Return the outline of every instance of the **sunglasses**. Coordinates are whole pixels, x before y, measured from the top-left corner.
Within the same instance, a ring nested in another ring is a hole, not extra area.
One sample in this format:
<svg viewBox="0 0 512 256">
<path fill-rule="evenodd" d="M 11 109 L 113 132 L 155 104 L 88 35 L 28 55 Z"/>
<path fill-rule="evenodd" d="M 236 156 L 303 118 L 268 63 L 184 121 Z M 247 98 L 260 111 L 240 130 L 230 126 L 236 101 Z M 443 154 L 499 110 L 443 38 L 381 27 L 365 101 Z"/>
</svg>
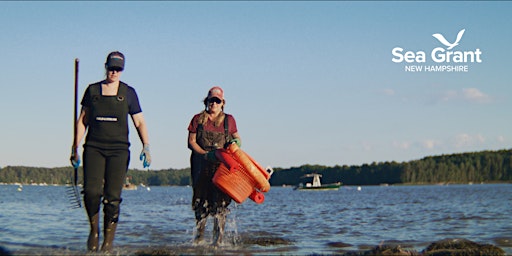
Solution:
<svg viewBox="0 0 512 256">
<path fill-rule="evenodd" d="M 124 69 L 117 67 L 111 67 L 113 68 L 108 68 L 108 72 L 109 71 L 115 72 L 113 71 L 118 72 L 124 71 L 122 70 Z"/>
<path fill-rule="evenodd" d="M 222 100 L 218 98 L 214 97 L 215 98 L 210 98 L 208 101 L 208 103 L 213 104 L 211 103 L 215 103 L 219 104 L 222 103 Z"/>
</svg>

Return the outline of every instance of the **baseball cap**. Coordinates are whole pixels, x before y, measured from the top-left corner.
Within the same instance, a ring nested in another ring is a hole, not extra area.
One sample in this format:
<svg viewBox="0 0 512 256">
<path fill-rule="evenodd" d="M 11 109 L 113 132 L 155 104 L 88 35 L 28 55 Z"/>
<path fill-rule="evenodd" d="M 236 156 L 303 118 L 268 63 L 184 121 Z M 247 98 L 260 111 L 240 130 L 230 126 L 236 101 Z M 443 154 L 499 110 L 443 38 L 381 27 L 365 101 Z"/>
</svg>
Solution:
<svg viewBox="0 0 512 256">
<path fill-rule="evenodd" d="M 216 97 L 222 100 L 224 100 L 223 92 L 222 88 L 218 86 L 214 86 L 209 90 L 207 98 L 209 99 L 212 98 Z"/>
<path fill-rule="evenodd" d="M 105 64 L 107 68 L 119 68 L 123 70 L 124 70 L 125 59 L 123 54 L 121 52 L 115 51 L 116 52 L 111 52 L 107 57 L 106 63 Z"/>
</svg>

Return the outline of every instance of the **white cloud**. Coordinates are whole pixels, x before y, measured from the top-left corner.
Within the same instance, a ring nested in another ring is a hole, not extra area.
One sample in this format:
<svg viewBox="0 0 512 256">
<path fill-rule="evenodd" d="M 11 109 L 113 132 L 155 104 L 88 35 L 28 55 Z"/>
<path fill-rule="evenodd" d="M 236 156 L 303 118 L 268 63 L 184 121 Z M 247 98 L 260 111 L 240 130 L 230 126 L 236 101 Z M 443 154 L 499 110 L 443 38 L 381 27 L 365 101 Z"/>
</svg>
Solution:
<svg viewBox="0 0 512 256">
<path fill-rule="evenodd" d="M 434 149 L 442 145 L 442 142 L 441 142 L 437 140 L 430 139 L 427 139 L 423 140 L 414 142 L 404 141 L 394 141 L 392 144 L 394 148 L 405 150 L 408 150 L 414 147 L 415 148 L 425 149 L 430 150 Z"/>
<path fill-rule="evenodd" d="M 441 144 L 441 143 L 435 140 L 428 139 L 420 142 L 420 145 L 422 148 L 431 150 L 435 148 L 436 147 Z"/>
<path fill-rule="evenodd" d="M 390 88 L 386 89 L 385 89 L 381 91 L 384 95 L 388 96 L 392 96 L 395 95 L 395 91 L 392 89 L 388 89 Z"/>
<path fill-rule="evenodd" d="M 465 88 L 459 91 L 455 90 L 453 90 L 443 91 L 439 97 L 439 101 L 446 102 L 454 100 L 461 100 L 470 102 L 475 103 L 488 103 L 492 101 L 492 98 L 488 95 L 480 91 L 479 89 L 475 88 Z"/>
<path fill-rule="evenodd" d="M 364 151 L 372 151 L 373 149 L 373 147 L 370 142 L 366 141 L 362 141 L 364 142 L 361 142 L 361 146 Z"/>
<path fill-rule="evenodd" d="M 479 90 L 475 88 L 464 88 L 466 89 L 462 89 L 462 93 L 463 99 L 467 100 L 471 102 L 482 103 L 486 103 L 491 101 L 491 97 L 485 94 Z"/>
<path fill-rule="evenodd" d="M 408 142 L 402 142 L 394 141 L 393 143 L 393 147 L 400 149 L 409 149 L 410 147 L 410 143 Z"/>
<path fill-rule="evenodd" d="M 454 146 L 458 148 L 465 147 L 480 145 L 482 145 L 486 140 L 483 136 L 479 134 L 475 135 L 471 135 L 466 133 L 463 133 L 456 135 L 454 141 Z"/>
<path fill-rule="evenodd" d="M 451 90 L 450 91 L 446 91 L 443 93 L 442 93 L 441 97 L 441 101 L 449 101 L 453 99 L 456 99 L 458 94 L 457 91 Z"/>
</svg>

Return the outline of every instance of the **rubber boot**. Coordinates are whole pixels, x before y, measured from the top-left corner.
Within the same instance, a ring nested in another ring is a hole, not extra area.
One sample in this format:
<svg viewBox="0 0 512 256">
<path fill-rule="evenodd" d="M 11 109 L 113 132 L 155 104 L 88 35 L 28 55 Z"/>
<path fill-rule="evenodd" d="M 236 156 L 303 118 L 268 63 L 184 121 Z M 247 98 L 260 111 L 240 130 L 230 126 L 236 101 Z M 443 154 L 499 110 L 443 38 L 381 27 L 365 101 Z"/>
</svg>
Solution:
<svg viewBox="0 0 512 256">
<path fill-rule="evenodd" d="M 220 245 L 221 244 L 223 239 L 224 231 L 226 220 L 226 215 L 222 214 L 216 214 L 214 217 L 213 237 L 213 245 L 216 246 Z"/>
<path fill-rule="evenodd" d="M 101 251 L 105 253 L 111 253 L 112 251 L 113 243 L 117 226 L 117 223 L 105 220 L 104 225 L 104 240 L 102 246 Z"/>
<path fill-rule="evenodd" d="M 206 224 L 207 219 L 205 218 L 202 219 L 196 222 L 196 234 L 194 239 L 194 243 L 198 243 L 202 241 L 204 239 L 204 235 Z"/>
<path fill-rule="evenodd" d="M 99 248 L 99 213 L 96 213 L 96 214 L 90 217 L 89 216 L 90 228 L 90 233 L 88 238 L 87 245 L 88 250 L 92 252 L 96 252 Z"/>
</svg>

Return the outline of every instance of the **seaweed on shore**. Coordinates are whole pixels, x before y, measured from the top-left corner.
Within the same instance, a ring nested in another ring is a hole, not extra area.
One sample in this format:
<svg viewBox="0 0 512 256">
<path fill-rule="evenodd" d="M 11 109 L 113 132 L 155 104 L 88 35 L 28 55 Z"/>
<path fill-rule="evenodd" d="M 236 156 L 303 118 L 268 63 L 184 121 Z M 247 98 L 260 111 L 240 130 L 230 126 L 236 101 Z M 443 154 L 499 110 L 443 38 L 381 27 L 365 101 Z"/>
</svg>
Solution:
<svg viewBox="0 0 512 256">
<path fill-rule="evenodd" d="M 498 256 L 505 255 L 505 251 L 502 249 L 496 246 L 488 244 L 479 244 L 475 242 L 465 239 L 445 239 L 433 243 L 428 246 L 422 253 L 422 255 L 427 256 L 471 256 L 475 255 Z"/>
<path fill-rule="evenodd" d="M 472 256 L 476 255 L 487 256 L 502 256 L 506 255 L 504 250 L 496 246 L 488 244 L 481 244 L 465 239 L 444 239 L 432 243 L 420 253 L 414 250 L 403 249 L 400 245 L 379 245 L 369 250 L 361 251 L 354 251 L 343 253 L 344 256 L 367 256 L 371 255 L 378 256 L 390 255 L 407 256 Z"/>
</svg>

